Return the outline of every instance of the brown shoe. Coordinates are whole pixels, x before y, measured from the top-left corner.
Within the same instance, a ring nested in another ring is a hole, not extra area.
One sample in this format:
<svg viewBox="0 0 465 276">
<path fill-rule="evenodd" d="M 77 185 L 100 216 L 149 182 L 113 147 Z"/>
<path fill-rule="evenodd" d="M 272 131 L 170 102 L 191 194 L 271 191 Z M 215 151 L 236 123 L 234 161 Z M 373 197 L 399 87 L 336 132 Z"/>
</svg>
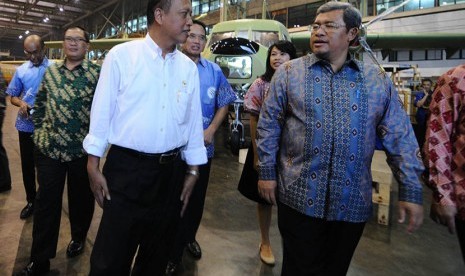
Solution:
<svg viewBox="0 0 465 276">
<path fill-rule="evenodd" d="M 259 252 L 261 261 L 266 264 L 272 266 L 276 265 L 275 264 L 275 258 L 271 249 L 271 246 L 269 245 L 264 245 L 260 243 L 259 248 Z"/>
</svg>

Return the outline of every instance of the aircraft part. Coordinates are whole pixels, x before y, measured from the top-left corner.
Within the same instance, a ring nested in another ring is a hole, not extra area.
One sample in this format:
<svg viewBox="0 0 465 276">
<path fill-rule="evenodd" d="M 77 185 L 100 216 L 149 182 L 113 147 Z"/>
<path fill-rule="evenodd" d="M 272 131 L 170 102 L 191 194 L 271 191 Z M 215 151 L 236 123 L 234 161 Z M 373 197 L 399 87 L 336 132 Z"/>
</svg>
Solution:
<svg viewBox="0 0 465 276">
<path fill-rule="evenodd" d="M 232 55 L 252 55 L 258 52 L 260 47 L 258 43 L 242 38 L 237 37 L 233 38 L 227 38 L 219 41 L 213 44 L 210 49 L 213 54 Z"/>
</svg>

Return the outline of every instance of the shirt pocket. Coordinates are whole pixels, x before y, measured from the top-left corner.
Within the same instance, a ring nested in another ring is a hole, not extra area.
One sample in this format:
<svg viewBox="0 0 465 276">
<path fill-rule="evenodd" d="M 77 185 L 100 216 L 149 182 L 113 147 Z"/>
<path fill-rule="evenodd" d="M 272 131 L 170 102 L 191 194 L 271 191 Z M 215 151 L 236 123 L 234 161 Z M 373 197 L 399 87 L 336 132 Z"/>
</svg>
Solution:
<svg viewBox="0 0 465 276">
<path fill-rule="evenodd" d="M 188 91 L 186 86 L 182 86 L 184 87 L 181 87 L 176 90 L 176 94 L 174 98 L 174 110 L 173 114 L 174 116 L 177 120 L 178 124 L 184 124 L 188 119 L 190 114 L 189 109 L 191 108 L 192 98 L 192 91 Z"/>
</svg>

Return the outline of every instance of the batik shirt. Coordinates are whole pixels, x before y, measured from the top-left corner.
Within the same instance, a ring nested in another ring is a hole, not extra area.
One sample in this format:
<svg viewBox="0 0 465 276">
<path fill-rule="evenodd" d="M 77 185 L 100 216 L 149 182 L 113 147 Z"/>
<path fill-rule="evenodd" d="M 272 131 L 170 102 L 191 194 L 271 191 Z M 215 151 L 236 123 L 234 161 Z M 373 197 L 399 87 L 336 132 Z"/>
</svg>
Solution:
<svg viewBox="0 0 465 276">
<path fill-rule="evenodd" d="M 269 91 L 270 87 L 270 83 L 258 77 L 252 84 L 246 94 L 244 98 L 244 108 L 249 112 L 253 114 L 258 116 L 260 112 L 263 101 L 266 97 Z"/>
<path fill-rule="evenodd" d="M 207 60 L 201 57 L 197 65 L 199 73 L 200 83 L 201 104 L 202 108 L 203 128 L 204 130 L 208 128 L 213 120 L 217 109 L 228 105 L 236 100 L 236 96 L 232 88 L 218 65 Z M 212 158 L 214 154 L 214 144 L 213 142 L 209 145 L 205 145 L 207 150 L 207 157 Z"/>
<path fill-rule="evenodd" d="M 36 98 L 32 119 L 36 128 L 34 132 L 33 139 L 36 147 L 41 153 L 50 158 L 64 162 L 71 161 L 86 155 L 85 151 L 83 150 L 82 143 L 89 129 L 90 111 L 93 97 L 99 76 L 100 66 L 85 60 L 72 70 L 67 69 L 64 62 L 53 64 L 47 69 L 42 83 Z"/>
<path fill-rule="evenodd" d="M 417 143 L 411 125 L 396 91 L 389 78 L 382 73 L 378 67 L 367 65 L 349 58 L 338 72 L 333 72 L 330 64 L 311 55 L 288 62 L 278 68 L 273 77 L 269 94 L 263 104 L 258 123 L 259 180 L 277 180 L 279 193 L 278 197 L 279 201 L 306 215 L 333 221 L 362 222 L 366 221 L 372 216 L 372 191 L 371 162 L 374 153 L 376 137 L 380 138 L 388 157 L 388 162 L 399 185 L 399 200 L 422 204 L 422 187 L 420 183 L 420 175 L 424 168 L 422 164 Z"/>
<path fill-rule="evenodd" d="M 48 66 L 52 64 L 46 57 L 39 66 L 34 66 L 31 61 L 27 61 L 16 69 L 15 73 L 7 89 L 7 94 L 13 97 L 19 97 L 30 106 L 33 106 L 40 85 L 43 77 Z M 30 133 L 34 131 L 34 125 L 30 116 L 28 117 L 18 114 L 15 125 L 17 130 Z"/>
<path fill-rule="evenodd" d="M 465 65 L 462 65 L 447 72 L 438 80 L 437 87 L 433 95 L 430 107 L 430 118 L 426 138 L 425 147 L 426 159 L 429 165 L 429 185 L 434 191 L 434 199 L 442 205 L 456 206 L 458 211 L 458 215 L 461 219 L 465 219 L 465 111 L 464 107 L 465 103 Z"/>
</svg>

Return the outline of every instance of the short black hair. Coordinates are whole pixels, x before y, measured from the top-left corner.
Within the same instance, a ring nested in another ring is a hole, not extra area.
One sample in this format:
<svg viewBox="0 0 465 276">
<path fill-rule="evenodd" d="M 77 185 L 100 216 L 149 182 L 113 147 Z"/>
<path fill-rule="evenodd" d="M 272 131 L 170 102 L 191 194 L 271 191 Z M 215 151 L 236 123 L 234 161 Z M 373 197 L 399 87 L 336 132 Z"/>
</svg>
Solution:
<svg viewBox="0 0 465 276">
<path fill-rule="evenodd" d="M 423 85 L 423 82 L 429 82 L 432 86 L 433 83 L 431 79 L 427 78 L 423 79 L 421 82 Z"/>
<path fill-rule="evenodd" d="M 272 68 L 270 62 L 271 53 L 273 48 L 275 47 L 282 52 L 289 54 L 291 60 L 296 58 L 297 57 L 296 50 L 295 46 L 290 41 L 284 40 L 279 40 L 279 41 L 271 45 L 268 50 L 266 64 L 266 70 L 265 72 L 260 78 L 265 81 L 270 82 L 276 70 Z"/>
<path fill-rule="evenodd" d="M 65 35 L 68 30 L 73 29 L 78 29 L 82 30 L 84 34 L 84 38 L 87 43 L 91 42 L 90 41 L 90 36 L 89 32 L 86 31 L 83 27 L 79 26 L 69 26 L 71 27 L 67 27 L 64 31 L 63 35 Z"/>
<path fill-rule="evenodd" d="M 155 19 L 154 16 L 154 12 L 156 8 L 160 8 L 165 11 L 169 11 L 169 10 L 171 6 L 171 0 L 149 0 L 147 6 L 147 10 L 146 14 L 147 18 L 147 25 L 150 26 L 154 23 Z"/>
<path fill-rule="evenodd" d="M 206 25 L 202 22 L 198 20 L 193 20 L 193 24 L 192 25 L 196 24 L 199 25 L 204 29 L 205 35 L 207 35 Z"/>
<path fill-rule="evenodd" d="M 331 1 L 324 4 L 317 9 L 316 15 L 336 10 L 343 10 L 343 20 L 346 26 L 347 30 L 354 28 L 361 28 L 362 18 L 361 13 L 356 8 L 352 6 L 352 4 L 345 2 L 341 2 Z"/>
</svg>

